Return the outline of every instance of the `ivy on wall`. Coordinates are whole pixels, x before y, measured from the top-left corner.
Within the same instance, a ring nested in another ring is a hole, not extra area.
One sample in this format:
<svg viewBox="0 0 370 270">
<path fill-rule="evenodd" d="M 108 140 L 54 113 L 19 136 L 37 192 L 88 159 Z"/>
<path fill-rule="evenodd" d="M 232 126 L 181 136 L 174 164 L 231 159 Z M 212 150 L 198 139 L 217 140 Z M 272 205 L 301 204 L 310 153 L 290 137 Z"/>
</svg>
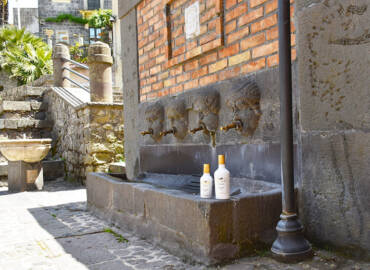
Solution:
<svg viewBox="0 0 370 270">
<path fill-rule="evenodd" d="M 101 9 L 94 11 L 90 18 L 87 19 L 79 17 L 74 16 L 70 14 L 61 14 L 56 17 L 49 17 L 44 20 L 47 22 L 51 22 L 60 23 L 66 20 L 68 20 L 75 23 L 82 24 L 88 24 L 90 27 L 95 28 L 103 28 L 105 27 L 111 29 L 112 27 L 112 22 L 110 21 L 112 14 L 112 10 L 108 9 Z"/>
<path fill-rule="evenodd" d="M 44 20 L 47 22 L 53 22 L 58 23 L 62 22 L 66 20 L 68 20 L 71 22 L 77 23 L 80 24 L 87 24 L 89 20 L 79 17 L 74 16 L 70 14 L 60 14 L 59 16 L 55 17 L 49 17 Z"/>
</svg>

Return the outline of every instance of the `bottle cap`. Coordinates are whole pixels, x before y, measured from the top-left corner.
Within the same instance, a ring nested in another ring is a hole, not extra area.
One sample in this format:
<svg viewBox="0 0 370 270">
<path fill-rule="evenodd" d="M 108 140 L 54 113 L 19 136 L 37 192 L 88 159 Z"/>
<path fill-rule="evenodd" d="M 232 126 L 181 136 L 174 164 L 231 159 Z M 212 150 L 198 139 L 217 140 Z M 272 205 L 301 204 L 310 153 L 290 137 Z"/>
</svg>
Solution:
<svg viewBox="0 0 370 270">
<path fill-rule="evenodd" d="M 210 165 L 208 164 L 204 164 L 203 174 L 204 173 L 210 173 Z"/>
<path fill-rule="evenodd" d="M 218 163 L 221 164 L 225 164 L 225 156 L 223 155 L 218 155 Z"/>
</svg>

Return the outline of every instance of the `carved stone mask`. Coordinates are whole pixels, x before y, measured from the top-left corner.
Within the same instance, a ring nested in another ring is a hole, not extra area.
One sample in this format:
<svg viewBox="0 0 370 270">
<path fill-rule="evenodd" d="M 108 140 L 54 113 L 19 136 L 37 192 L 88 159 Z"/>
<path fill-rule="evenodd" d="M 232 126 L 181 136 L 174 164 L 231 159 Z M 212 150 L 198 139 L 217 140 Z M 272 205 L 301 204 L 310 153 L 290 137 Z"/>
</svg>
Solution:
<svg viewBox="0 0 370 270">
<path fill-rule="evenodd" d="M 170 103 L 166 109 L 167 124 L 167 128 L 175 128 L 176 130 L 174 136 L 179 139 L 183 139 L 187 134 L 187 127 L 188 123 L 187 118 L 187 113 L 185 108 L 185 104 L 183 99 L 175 99 L 170 102 Z"/>
<path fill-rule="evenodd" d="M 257 128 L 261 113 L 260 110 L 260 92 L 255 82 L 249 81 L 241 87 L 237 89 L 232 90 L 226 98 L 226 106 L 232 110 L 232 117 L 231 121 L 241 121 L 243 125 L 242 129 L 240 131 L 244 136 L 248 136 L 252 135 Z"/>
<path fill-rule="evenodd" d="M 150 136 L 156 141 L 157 141 L 161 138 L 160 133 L 161 132 L 163 128 L 164 116 L 164 110 L 163 106 L 159 103 L 157 102 L 147 107 L 145 111 L 145 117 L 147 124 L 148 130 L 151 129 L 153 130 L 153 134 Z"/>
<path fill-rule="evenodd" d="M 207 130 L 212 131 L 216 131 L 218 127 L 218 115 L 220 108 L 220 97 L 218 92 L 214 91 L 207 91 L 209 92 L 204 92 L 194 96 L 192 101 L 192 105 L 191 109 L 197 114 L 197 125 L 199 126 L 203 125 Z"/>
</svg>

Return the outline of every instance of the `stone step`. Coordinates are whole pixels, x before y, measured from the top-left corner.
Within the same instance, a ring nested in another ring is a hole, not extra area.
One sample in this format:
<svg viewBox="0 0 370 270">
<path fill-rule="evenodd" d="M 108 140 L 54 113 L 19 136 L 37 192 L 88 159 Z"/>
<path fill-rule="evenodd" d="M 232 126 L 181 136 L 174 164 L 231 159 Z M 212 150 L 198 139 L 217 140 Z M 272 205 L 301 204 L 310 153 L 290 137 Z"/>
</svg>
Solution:
<svg viewBox="0 0 370 270">
<path fill-rule="evenodd" d="M 45 111 L 47 106 L 45 103 L 33 100 L 31 101 L 6 101 L 8 100 L 0 102 L 0 118 L 5 119 L 12 119 L 29 118 L 33 118 L 37 120 L 44 120 L 46 117 Z"/>
<path fill-rule="evenodd" d="M 41 97 L 44 91 L 48 90 L 47 89 L 46 87 L 29 87 L 31 86 L 27 87 L 26 96 L 29 97 L 34 98 Z"/>
<path fill-rule="evenodd" d="M 49 181 L 64 177 L 65 170 L 64 168 L 64 164 L 63 160 L 43 160 L 42 163 L 43 169 L 44 181 Z M 4 181 L 6 181 L 8 174 L 8 164 L 7 162 L 4 162 L 0 163 L 0 179 Z"/>
<path fill-rule="evenodd" d="M 52 121 L 44 120 L 39 120 L 24 118 L 20 118 L 22 119 L 0 119 L 0 130 L 14 130 L 31 129 L 35 129 L 33 128 L 40 129 L 51 129 L 53 125 Z"/>
</svg>

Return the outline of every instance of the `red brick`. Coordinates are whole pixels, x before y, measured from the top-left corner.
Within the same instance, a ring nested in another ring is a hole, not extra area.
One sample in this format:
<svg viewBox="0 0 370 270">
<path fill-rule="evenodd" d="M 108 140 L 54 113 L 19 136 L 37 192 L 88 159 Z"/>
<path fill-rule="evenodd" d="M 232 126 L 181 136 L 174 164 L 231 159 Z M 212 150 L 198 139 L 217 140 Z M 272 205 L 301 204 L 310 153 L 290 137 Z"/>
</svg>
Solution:
<svg viewBox="0 0 370 270">
<path fill-rule="evenodd" d="M 228 64 L 228 60 L 226 59 L 219 61 L 213 64 L 209 65 L 209 73 L 213 73 L 217 72 L 226 68 Z"/>
<path fill-rule="evenodd" d="M 176 83 L 181 83 L 185 81 L 187 81 L 191 78 L 190 73 L 184 73 L 176 77 Z"/>
<path fill-rule="evenodd" d="M 199 65 L 198 60 L 194 60 L 190 62 L 189 62 L 184 65 L 184 69 L 186 72 L 198 68 Z"/>
<path fill-rule="evenodd" d="M 274 41 L 274 42 L 260 46 L 254 49 L 253 49 L 252 53 L 252 57 L 255 58 L 272 54 L 278 51 L 278 41 Z"/>
<path fill-rule="evenodd" d="M 152 85 L 152 89 L 154 90 L 158 90 L 163 88 L 164 84 L 162 80 L 161 82 L 159 82 L 155 84 Z"/>
<path fill-rule="evenodd" d="M 266 31 L 266 36 L 267 40 L 277 39 L 278 37 L 278 27 L 273 27 L 275 28 L 272 28 Z"/>
<path fill-rule="evenodd" d="M 271 27 L 277 24 L 277 14 L 274 14 L 274 15 L 267 17 L 260 21 L 256 22 L 251 25 L 251 32 L 254 33 L 258 32 Z"/>
<path fill-rule="evenodd" d="M 201 58 L 200 58 L 199 62 L 201 66 L 214 62 L 217 60 L 217 52 L 215 52 L 204 56 Z"/>
<path fill-rule="evenodd" d="M 182 65 L 178 65 L 180 66 L 175 67 L 170 70 L 170 74 L 171 76 L 175 76 L 181 74 L 182 74 L 183 70 L 183 66 Z"/>
<path fill-rule="evenodd" d="M 206 35 L 202 37 L 201 37 L 199 41 L 200 45 L 202 45 L 216 39 L 218 35 L 217 34 L 216 32 L 212 32 L 212 33 Z"/>
<path fill-rule="evenodd" d="M 226 23 L 225 29 L 225 33 L 228 34 L 236 29 L 236 20 L 234 20 L 232 21 L 227 24 Z"/>
<path fill-rule="evenodd" d="M 176 83 L 176 79 L 175 78 L 171 78 L 164 81 L 164 87 L 169 87 L 175 84 Z"/>
<path fill-rule="evenodd" d="M 231 21 L 231 20 L 236 18 L 247 12 L 248 8 L 246 3 L 242 4 L 237 7 L 226 13 L 225 20 L 226 22 Z"/>
<path fill-rule="evenodd" d="M 201 77 L 207 74 L 208 72 L 208 68 L 209 67 L 205 66 L 201 68 L 193 72 L 192 71 L 191 78 L 193 79 Z"/>
<path fill-rule="evenodd" d="M 228 36 L 227 41 L 229 44 L 237 40 L 239 40 L 243 38 L 245 36 L 249 34 L 249 28 L 247 27 L 244 28 L 236 32 L 229 35 Z"/>
<path fill-rule="evenodd" d="M 172 56 L 175 57 L 181 54 L 184 54 L 185 52 L 185 46 L 183 46 L 179 48 L 174 50 L 172 53 Z"/>
<path fill-rule="evenodd" d="M 241 41 L 241 50 L 243 51 L 248 49 L 263 44 L 265 41 L 265 33 L 261 33 L 254 36 L 250 37 L 249 37 Z"/>
<path fill-rule="evenodd" d="M 236 0 L 225 0 L 225 5 L 226 9 L 228 9 L 235 5 L 237 2 Z"/>
<path fill-rule="evenodd" d="M 244 73 L 248 73 L 263 69 L 264 67 L 265 69 L 265 58 L 262 58 L 256 61 L 252 62 L 251 62 L 243 66 L 242 67 L 242 72 Z"/>
<path fill-rule="evenodd" d="M 257 9 L 249 12 L 250 13 L 245 14 L 238 19 L 238 23 L 239 27 L 249 23 L 263 16 L 263 7 L 261 7 Z"/>
<path fill-rule="evenodd" d="M 250 7 L 252 8 L 262 4 L 266 2 L 268 0 L 250 0 Z"/>
<path fill-rule="evenodd" d="M 218 81 L 218 75 L 216 74 L 212 74 L 214 75 L 211 75 L 204 77 L 200 79 L 199 84 L 200 86 L 204 86 L 209 84 L 214 83 Z"/>
<path fill-rule="evenodd" d="M 278 5 L 278 1 L 276 0 L 272 0 L 272 2 L 266 4 L 265 7 L 265 13 L 267 14 L 276 10 L 277 10 Z"/>
<path fill-rule="evenodd" d="M 279 56 L 280 55 L 276 54 L 272 56 L 269 56 L 267 59 L 267 66 L 270 67 L 277 66 L 279 62 Z"/>
<path fill-rule="evenodd" d="M 192 89 L 196 87 L 198 87 L 199 83 L 197 78 L 196 80 L 193 80 L 188 82 L 184 84 L 184 90 Z"/>
<path fill-rule="evenodd" d="M 223 80 L 239 76 L 240 74 L 241 69 L 238 65 L 237 67 L 227 70 L 221 71 L 219 74 L 219 79 L 220 81 Z"/>
<path fill-rule="evenodd" d="M 155 66 L 154 67 L 150 69 L 150 75 L 153 75 L 159 73 L 161 70 L 161 66 L 159 65 Z"/>
<path fill-rule="evenodd" d="M 176 94 L 182 92 L 183 92 L 183 85 L 177 85 L 179 86 L 175 86 L 170 89 L 170 93 L 172 94 Z"/>
<path fill-rule="evenodd" d="M 220 59 L 226 57 L 239 53 L 239 43 L 235 43 L 235 44 L 222 49 L 219 52 L 219 57 Z"/>
</svg>

